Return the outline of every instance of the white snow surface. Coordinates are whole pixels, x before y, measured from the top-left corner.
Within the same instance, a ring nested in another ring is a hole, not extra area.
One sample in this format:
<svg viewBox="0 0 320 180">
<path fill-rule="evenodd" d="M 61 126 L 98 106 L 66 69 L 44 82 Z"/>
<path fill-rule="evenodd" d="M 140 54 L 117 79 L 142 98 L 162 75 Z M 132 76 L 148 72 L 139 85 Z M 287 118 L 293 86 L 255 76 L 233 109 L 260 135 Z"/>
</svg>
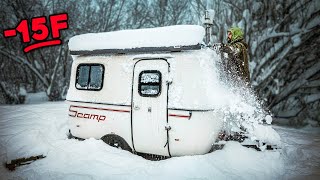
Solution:
<svg viewBox="0 0 320 180">
<path fill-rule="evenodd" d="M 47 157 L 24 166 L 19 167 L 13 172 L 8 171 L 3 165 L 0 166 L 0 179 L 291 179 L 295 177 L 307 177 L 314 178 L 319 176 L 319 164 L 320 136 L 319 129 L 298 130 L 276 127 L 282 137 L 285 145 L 283 149 L 278 151 L 266 151 L 260 152 L 250 148 L 246 148 L 235 142 L 228 142 L 223 149 L 204 155 L 176 157 L 160 161 L 150 161 L 126 151 L 116 149 L 106 145 L 102 140 L 90 139 L 80 141 L 73 139 L 67 139 L 67 105 L 63 102 L 49 102 L 41 104 L 6 106 L 0 106 L 0 157 L 2 164 L 14 158 L 19 158 L 42 154 Z"/>
<path fill-rule="evenodd" d="M 142 29 L 130 30 L 123 30 L 111 32 L 95 33 L 91 33 L 79 35 L 72 37 L 69 42 L 69 49 L 73 51 L 89 50 L 87 51 L 106 49 L 128 49 L 144 47 L 160 47 L 181 46 L 196 45 L 202 43 L 205 32 L 203 27 L 196 25 L 177 25 L 164 27 Z"/>
</svg>

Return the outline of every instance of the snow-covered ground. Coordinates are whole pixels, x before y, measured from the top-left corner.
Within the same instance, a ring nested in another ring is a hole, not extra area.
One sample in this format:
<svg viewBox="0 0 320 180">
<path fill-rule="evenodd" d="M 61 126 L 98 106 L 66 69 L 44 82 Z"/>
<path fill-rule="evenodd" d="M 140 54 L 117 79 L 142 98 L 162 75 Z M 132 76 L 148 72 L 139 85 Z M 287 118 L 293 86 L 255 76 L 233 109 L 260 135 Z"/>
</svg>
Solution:
<svg viewBox="0 0 320 180">
<path fill-rule="evenodd" d="M 276 131 L 281 135 L 282 141 L 284 147 L 282 151 L 282 156 L 284 160 L 285 171 L 283 172 L 285 179 L 320 179 L 320 128 L 311 127 L 307 127 L 300 129 L 281 127 L 274 127 Z"/>
<path fill-rule="evenodd" d="M 280 127 L 274 127 L 282 139 L 283 149 L 278 151 L 268 151 L 260 152 L 242 146 L 236 142 L 229 142 L 223 149 L 204 155 L 176 157 L 160 161 L 149 161 L 131 153 L 110 147 L 100 140 L 90 139 L 83 141 L 72 140 L 67 139 L 67 105 L 63 102 L 47 102 L 41 104 L 6 106 L 0 106 L 0 157 L 2 165 L 0 167 L 0 179 L 119 179 L 295 179 L 309 178 L 314 179 L 320 176 L 320 129 L 312 128 L 295 129 Z M 41 154 L 45 154 L 46 158 L 36 161 L 31 164 L 19 167 L 13 172 L 8 171 L 3 165 L 7 160 Z"/>
</svg>

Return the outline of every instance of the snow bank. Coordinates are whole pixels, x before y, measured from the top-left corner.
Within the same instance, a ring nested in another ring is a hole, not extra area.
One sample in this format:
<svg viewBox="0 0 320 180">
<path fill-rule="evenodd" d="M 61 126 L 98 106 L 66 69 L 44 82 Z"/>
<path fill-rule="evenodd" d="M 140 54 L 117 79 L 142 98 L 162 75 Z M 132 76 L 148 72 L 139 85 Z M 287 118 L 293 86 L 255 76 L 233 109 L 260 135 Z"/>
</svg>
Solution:
<svg viewBox="0 0 320 180">
<path fill-rule="evenodd" d="M 1 151 L 0 157 L 3 164 L 6 161 L 9 154 L 10 158 L 43 154 L 47 156 L 28 165 L 19 167 L 13 172 L 6 170 L 4 166 L 0 166 L 0 179 L 182 179 L 226 179 L 277 179 L 283 170 L 283 161 L 279 152 L 259 152 L 252 149 L 245 148 L 236 142 L 231 142 L 227 143 L 224 149 L 205 155 L 176 157 L 161 161 L 149 161 L 131 153 L 108 146 L 103 141 L 94 139 L 88 139 L 84 141 L 80 141 L 73 139 L 66 139 L 67 107 L 64 103 L 54 103 L 50 102 L 39 105 L 0 106 L 1 115 L 0 122 L 1 133 L 0 137 Z"/>
<path fill-rule="evenodd" d="M 251 137 L 251 140 L 259 140 L 265 143 L 271 144 L 272 145 L 276 145 L 280 147 L 281 145 L 281 140 L 279 134 L 270 126 L 266 126 L 258 124 L 256 125 L 255 125 L 250 133 Z"/>
<path fill-rule="evenodd" d="M 67 126 L 67 106 L 62 103 L 43 103 L 45 104 L 27 105 L 5 106 L 0 106 L 0 152 L 1 150 L 0 158 L 1 162 L 9 162 L 14 159 L 39 155 L 46 155 L 51 148 L 52 144 L 53 143 L 58 140 L 65 139 L 67 136 L 68 127 Z"/>
<path fill-rule="evenodd" d="M 131 30 L 124 30 L 111 32 L 97 33 L 91 33 L 80 35 L 75 36 L 70 39 L 69 44 L 69 49 L 72 51 L 90 50 L 113 49 L 128 49 L 144 47 L 160 47 L 181 46 L 196 45 L 202 43 L 205 32 L 203 27 L 196 25 L 177 25 L 173 26 L 154 28 Z"/>
<path fill-rule="evenodd" d="M 9 155 L 11 158 L 26 155 L 34 155 L 45 154 L 47 157 L 28 165 L 19 167 L 13 173 L 6 170 L 4 166 L 0 166 L 0 179 L 214 179 L 286 179 L 310 177 L 316 179 L 319 167 L 319 144 L 320 140 L 319 129 L 304 129 L 300 130 L 276 127 L 285 143 L 284 151 L 259 151 L 241 146 L 238 142 L 228 142 L 223 149 L 204 155 L 176 157 L 160 161 L 149 161 L 131 153 L 113 148 L 107 145 L 102 140 L 89 139 L 82 141 L 66 139 L 67 107 L 63 102 L 51 102 L 35 105 L 0 106 L 0 155 L 1 163 L 6 162 Z"/>
<path fill-rule="evenodd" d="M 246 148 L 235 142 L 228 143 L 224 149 L 216 152 L 200 156 L 193 156 L 177 157 L 161 161 L 149 161 L 125 151 L 119 150 L 106 145 L 101 140 L 89 139 L 82 142 L 74 140 L 69 140 L 62 142 L 56 144 L 57 148 L 53 149 L 45 159 L 33 163 L 26 167 L 22 167 L 12 178 L 23 177 L 32 177 L 35 179 L 121 179 L 174 179 L 180 180 L 191 179 L 229 179 L 235 179 L 239 178 L 246 179 L 277 179 L 283 170 L 283 163 L 279 152 L 258 152 L 252 149 Z"/>
</svg>

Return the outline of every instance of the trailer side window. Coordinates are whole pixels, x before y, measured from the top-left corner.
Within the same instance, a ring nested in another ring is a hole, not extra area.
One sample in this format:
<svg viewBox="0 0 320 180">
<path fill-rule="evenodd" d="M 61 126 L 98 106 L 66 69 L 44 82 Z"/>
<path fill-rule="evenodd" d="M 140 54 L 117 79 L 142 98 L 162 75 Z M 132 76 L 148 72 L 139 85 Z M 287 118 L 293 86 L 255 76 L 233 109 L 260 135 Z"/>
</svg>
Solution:
<svg viewBox="0 0 320 180">
<path fill-rule="evenodd" d="M 77 67 L 76 84 L 76 88 L 80 90 L 101 90 L 103 85 L 104 66 L 100 64 L 81 64 Z"/>
<path fill-rule="evenodd" d="M 139 84 L 138 88 L 139 94 L 144 97 L 158 97 L 161 92 L 161 75 L 160 71 L 154 70 L 150 70 L 146 71 L 142 71 L 139 76 Z"/>
</svg>

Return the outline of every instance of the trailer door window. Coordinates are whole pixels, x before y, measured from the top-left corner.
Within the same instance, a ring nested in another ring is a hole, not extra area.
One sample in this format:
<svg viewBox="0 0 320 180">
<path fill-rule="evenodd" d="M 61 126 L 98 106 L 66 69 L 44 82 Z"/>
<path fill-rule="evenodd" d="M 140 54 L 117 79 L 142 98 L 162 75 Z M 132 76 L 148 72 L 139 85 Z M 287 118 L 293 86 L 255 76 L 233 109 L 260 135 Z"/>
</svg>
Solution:
<svg viewBox="0 0 320 180">
<path fill-rule="evenodd" d="M 104 70 L 104 66 L 100 64 L 80 64 L 77 68 L 76 87 L 77 89 L 82 90 L 100 90 L 102 89 L 103 81 Z"/>
<path fill-rule="evenodd" d="M 138 90 L 140 95 L 144 97 L 158 97 L 161 92 L 161 74 L 159 71 L 155 70 L 150 70 L 146 71 L 142 71 L 139 76 L 139 83 Z"/>
</svg>

